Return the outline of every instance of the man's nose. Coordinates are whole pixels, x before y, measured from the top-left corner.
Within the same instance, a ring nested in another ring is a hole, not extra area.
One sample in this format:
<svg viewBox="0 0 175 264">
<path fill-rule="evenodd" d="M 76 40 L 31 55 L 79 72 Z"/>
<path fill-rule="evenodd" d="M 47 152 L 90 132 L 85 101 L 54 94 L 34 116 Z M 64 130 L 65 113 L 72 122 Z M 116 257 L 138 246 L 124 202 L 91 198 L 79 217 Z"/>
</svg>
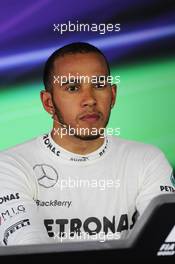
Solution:
<svg viewBox="0 0 175 264">
<path fill-rule="evenodd" d="M 88 89 L 88 87 L 83 93 L 81 102 L 81 106 L 84 107 L 91 106 L 91 107 L 96 105 L 97 101 L 96 103 L 96 99 L 94 93 L 92 89 Z"/>
</svg>

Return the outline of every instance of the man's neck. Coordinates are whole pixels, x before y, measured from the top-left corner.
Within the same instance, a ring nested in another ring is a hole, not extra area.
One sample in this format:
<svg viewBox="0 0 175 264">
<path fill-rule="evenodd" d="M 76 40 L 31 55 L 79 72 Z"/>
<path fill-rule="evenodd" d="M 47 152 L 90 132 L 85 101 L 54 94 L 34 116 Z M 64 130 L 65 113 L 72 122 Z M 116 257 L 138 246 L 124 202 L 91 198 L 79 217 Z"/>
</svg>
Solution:
<svg viewBox="0 0 175 264">
<path fill-rule="evenodd" d="M 61 136 L 57 133 L 55 133 L 56 129 L 53 129 L 51 133 L 52 139 L 60 146 L 66 150 L 72 152 L 76 154 L 82 155 L 86 155 L 95 151 L 99 148 L 101 147 L 104 142 L 104 138 L 100 137 L 96 139 L 90 140 L 84 140 L 76 137 L 72 135 L 63 135 Z"/>
</svg>

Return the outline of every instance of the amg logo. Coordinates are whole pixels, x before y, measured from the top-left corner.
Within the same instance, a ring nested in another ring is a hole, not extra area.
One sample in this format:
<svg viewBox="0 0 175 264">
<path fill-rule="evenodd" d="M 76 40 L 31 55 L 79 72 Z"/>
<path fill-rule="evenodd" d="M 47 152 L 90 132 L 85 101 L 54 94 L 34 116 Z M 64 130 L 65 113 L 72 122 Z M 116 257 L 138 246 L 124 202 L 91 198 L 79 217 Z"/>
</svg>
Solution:
<svg viewBox="0 0 175 264">
<path fill-rule="evenodd" d="M 10 235 L 11 234 L 12 234 L 17 230 L 18 230 L 23 227 L 30 225 L 29 219 L 25 219 L 25 220 L 20 221 L 11 226 L 7 229 L 6 230 L 4 234 L 4 238 L 3 241 L 6 246 L 7 244 L 8 239 Z"/>
<path fill-rule="evenodd" d="M 88 160 L 90 158 L 86 157 L 76 158 L 71 157 L 70 160 L 71 161 L 79 162 L 83 161 L 83 162 Z"/>
<path fill-rule="evenodd" d="M 11 194 L 1 197 L 0 198 L 0 204 L 4 203 L 5 202 L 10 201 L 14 199 L 19 199 L 20 197 L 19 198 L 19 193 L 14 193 L 16 194 Z"/>
</svg>

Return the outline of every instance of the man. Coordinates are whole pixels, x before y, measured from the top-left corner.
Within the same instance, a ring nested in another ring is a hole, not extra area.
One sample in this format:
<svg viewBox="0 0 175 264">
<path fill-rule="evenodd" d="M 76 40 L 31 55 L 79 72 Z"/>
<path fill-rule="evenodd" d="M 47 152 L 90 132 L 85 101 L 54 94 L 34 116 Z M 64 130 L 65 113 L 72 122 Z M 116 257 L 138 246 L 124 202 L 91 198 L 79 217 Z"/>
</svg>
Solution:
<svg viewBox="0 0 175 264">
<path fill-rule="evenodd" d="M 2 245 L 26 244 L 56 242 L 88 240 L 93 238 L 98 240 L 126 238 L 136 220 L 136 216 L 141 215 L 151 200 L 158 195 L 165 192 L 167 185 L 170 192 L 175 192 L 171 182 L 172 169 L 161 151 L 155 147 L 140 143 L 124 140 L 115 136 L 109 136 L 104 129 L 107 126 L 111 111 L 115 103 L 116 91 L 116 86 L 109 81 L 110 71 L 108 63 L 104 55 L 95 47 L 86 43 L 72 43 L 54 52 L 45 64 L 44 79 L 45 91 L 41 91 L 41 98 L 44 108 L 53 117 L 53 128 L 50 133 L 14 147 L 1 153 L 0 158 L 0 222 L 0 239 Z"/>
</svg>

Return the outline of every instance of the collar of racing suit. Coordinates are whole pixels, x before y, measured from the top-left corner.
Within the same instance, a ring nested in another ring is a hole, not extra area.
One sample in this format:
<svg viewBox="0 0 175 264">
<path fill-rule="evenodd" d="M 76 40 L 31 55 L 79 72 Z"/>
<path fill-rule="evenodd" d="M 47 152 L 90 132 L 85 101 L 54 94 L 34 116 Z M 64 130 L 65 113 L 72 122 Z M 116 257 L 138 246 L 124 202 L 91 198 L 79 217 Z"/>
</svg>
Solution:
<svg viewBox="0 0 175 264">
<path fill-rule="evenodd" d="M 100 158 L 106 154 L 108 150 L 109 146 L 109 139 L 106 135 L 104 138 L 104 141 L 101 147 L 96 150 L 97 151 L 92 152 L 87 155 L 82 155 L 76 154 L 67 150 L 60 146 L 52 139 L 51 132 L 47 134 L 45 134 L 42 138 L 42 142 L 47 150 L 50 151 L 54 154 L 59 158 L 63 160 L 65 160 L 76 163 L 82 163 L 87 162 L 92 160 L 96 160 Z"/>
</svg>

